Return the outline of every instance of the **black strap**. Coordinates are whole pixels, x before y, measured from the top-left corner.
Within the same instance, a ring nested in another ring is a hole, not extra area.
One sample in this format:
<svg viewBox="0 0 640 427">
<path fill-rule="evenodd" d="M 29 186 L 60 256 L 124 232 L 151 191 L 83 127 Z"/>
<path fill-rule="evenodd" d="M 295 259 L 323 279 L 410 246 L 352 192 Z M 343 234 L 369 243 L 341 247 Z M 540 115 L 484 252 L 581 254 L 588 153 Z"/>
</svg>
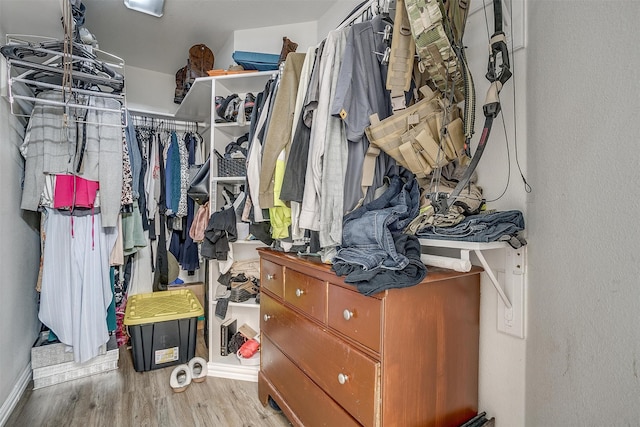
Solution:
<svg viewBox="0 0 640 427">
<path fill-rule="evenodd" d="M 512 75 L 509 61 L 508 50 L 502 30 L 502 0 L 494 0 L 494 19 L 495 31 L 490 41 L 491 46 L 486 77 L 491 83 L 482 109 L 485 116 L 485 123 L 478 146 L 467 169 L 451 194 L 438 193 L 431 196 L 432 204 L 437 214 L 446 214 L 460 193 L 469 183 L 471 177 L 484 151 L 491 129 L 493 121 L 501 109 L 499 98 L 499 92 Z M 502 62 L 499 66 L 501 72 L 497 75 L 497 61 L 499 57 Z"/>
<path fill-rule="evenodd" d="M 164 163 L 162 155 L 164 151 L 162 141 L 158 133 L 158 152 L 160 157 L 159 161 L 160 183 L 161 188 L 158 206 L 160 221 L 160 231 L 158 237 L 158 244 L 156 256 L 156 267 L 154 272 L 153 291 L 162 291 L 167 290 L 168 282 L 168 256 L 166 246 L 166 235 L 165 230 L 166 222 L 165 187 L 165 174 Z"/>
</svg>

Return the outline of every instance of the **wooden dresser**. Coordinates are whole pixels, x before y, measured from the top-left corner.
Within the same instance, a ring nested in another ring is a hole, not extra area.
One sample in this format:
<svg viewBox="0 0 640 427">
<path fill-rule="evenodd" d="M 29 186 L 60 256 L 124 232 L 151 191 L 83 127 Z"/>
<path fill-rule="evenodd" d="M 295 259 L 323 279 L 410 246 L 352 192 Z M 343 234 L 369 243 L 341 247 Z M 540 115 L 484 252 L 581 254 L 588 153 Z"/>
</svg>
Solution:
<svg viewBox="0 0 640 427">
<path fill-rule="evenodd" d="M 476 415 L 478 396 L 479 286 L 481 268 L 475 267 L 467 274 L 430 267 L 427 277 L 421 284 L 407 288 L 387 290 L 372 296 L 365 296 L 332 272 L 329 266 L 314 260 L 265 249 L 258 249 L 261 259 L 261 367 L 258 379 L 259 398 L 266 405 L 270 396 L 294 425 L 339 427 L 356 426 L 439 426 L 457 426 Z"/>
</svg>

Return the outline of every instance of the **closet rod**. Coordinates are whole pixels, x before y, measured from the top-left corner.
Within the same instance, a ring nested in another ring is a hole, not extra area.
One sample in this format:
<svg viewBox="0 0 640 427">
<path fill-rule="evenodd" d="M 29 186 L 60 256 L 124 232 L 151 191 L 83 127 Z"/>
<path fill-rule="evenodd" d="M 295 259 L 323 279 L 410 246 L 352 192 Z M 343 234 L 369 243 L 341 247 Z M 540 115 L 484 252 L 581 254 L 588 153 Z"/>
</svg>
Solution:
<svg viewBox="0 0 640 427">
<path fill-rule="evenodd" d="M 181 119 L 176 119 L 174 115 L 170 113 L 157 112 L 151 111 L 142 110 L 133 108 L 127 108 L 130 115 L 135 117 L 142 118 L 154 119 L 165 120 L 169 121 L 173 123 L 184 125 L 195 125 L 199 128 L 207 128 L 207 124 L 203 122 L 192 121 L 188 121 Z"/>
</svg>

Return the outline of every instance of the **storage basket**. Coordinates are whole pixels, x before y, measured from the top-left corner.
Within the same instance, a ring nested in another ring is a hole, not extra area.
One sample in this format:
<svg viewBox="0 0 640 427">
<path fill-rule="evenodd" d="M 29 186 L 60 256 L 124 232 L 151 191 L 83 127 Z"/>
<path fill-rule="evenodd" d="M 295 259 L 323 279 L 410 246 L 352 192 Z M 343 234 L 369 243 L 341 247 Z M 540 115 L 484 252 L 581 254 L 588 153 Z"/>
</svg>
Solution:
<svg viewBox="0 0 640 427">
<path fill-rule="evenodd" d="M 246 176 L 246 159 L 243 158 L 239 159 L 219 157 L 217 158 L 218 170 L 218 177 L 235 177 Z"/>
</svg>

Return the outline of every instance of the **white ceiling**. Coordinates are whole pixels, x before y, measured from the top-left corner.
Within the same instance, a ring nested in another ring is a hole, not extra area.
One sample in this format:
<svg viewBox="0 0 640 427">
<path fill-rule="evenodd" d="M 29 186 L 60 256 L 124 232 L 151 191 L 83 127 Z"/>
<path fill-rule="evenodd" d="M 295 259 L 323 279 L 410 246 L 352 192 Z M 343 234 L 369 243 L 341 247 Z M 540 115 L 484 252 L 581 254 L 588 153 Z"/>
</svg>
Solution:
<svg viewBox="0 0 640 427">
<path fill-rule="evenodd" d="M 340 0 L 165 0 L 164 17 L 158 18 L 124 8 L 123 0 L 82 0 L 86 7 L 85 26 L 96 36 L 100 48 L 123 58 L 127 65 L 173 74 L 186 63 L 186 57 L 189 47 L 198 43 L 204 43 L 215 52 L 220 50 L 234 30 L 238 30 L 315 21 Z M 62 38 L 60 0 L 0 0 L 0 29 L 6 33 L 29 34 Z"/>
</svg>

